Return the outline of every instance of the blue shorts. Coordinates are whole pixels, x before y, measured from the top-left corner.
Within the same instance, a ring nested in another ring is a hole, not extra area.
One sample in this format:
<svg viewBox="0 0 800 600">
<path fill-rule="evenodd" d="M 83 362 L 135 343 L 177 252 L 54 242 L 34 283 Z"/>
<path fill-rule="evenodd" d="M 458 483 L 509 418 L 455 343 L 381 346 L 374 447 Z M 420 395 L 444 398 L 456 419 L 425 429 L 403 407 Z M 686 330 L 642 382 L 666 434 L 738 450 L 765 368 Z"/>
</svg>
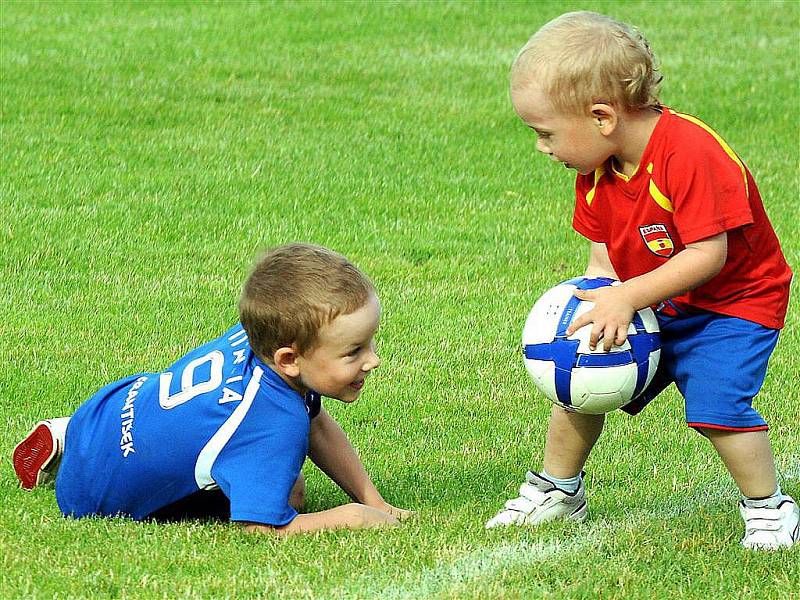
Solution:
<svg viewBox="0 0 800 600">
<path fill-rule="evenodd" d="M 768 429 L 766 422 L 752 406 L 752 401 L 763 385 L 769 358 L 777 343 L 779 331 L 747 320 L 708 312 L 678 314 L 676 317 L 657 312 L 661 333 L 661 354 L 658 368 L 652 382 L 637 399 L 621 409 L 634 416 L 671 383 L 675 382 L 678 389 L 685 399 L 685 418 L 689 427 L 741 431 L 755 431 Z"/>
</svg>

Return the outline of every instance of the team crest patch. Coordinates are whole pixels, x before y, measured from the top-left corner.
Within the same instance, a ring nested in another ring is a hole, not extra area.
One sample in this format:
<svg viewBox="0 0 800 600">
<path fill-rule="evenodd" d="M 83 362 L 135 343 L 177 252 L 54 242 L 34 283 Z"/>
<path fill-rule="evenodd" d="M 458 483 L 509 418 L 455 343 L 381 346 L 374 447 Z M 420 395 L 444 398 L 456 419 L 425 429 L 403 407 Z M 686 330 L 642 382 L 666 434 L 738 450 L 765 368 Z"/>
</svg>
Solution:
<svg viewBox="0 0 800 600">
<path fill-rule="evenodd" d="M 639 231 L 646 245 L 650 251 L 659 256 L 667 258 L 673 254 L 674 250 L 674 244 L 666 227 L 662 224 L 651 224 L 653 225 L 640 226 Z"/>
</svg>

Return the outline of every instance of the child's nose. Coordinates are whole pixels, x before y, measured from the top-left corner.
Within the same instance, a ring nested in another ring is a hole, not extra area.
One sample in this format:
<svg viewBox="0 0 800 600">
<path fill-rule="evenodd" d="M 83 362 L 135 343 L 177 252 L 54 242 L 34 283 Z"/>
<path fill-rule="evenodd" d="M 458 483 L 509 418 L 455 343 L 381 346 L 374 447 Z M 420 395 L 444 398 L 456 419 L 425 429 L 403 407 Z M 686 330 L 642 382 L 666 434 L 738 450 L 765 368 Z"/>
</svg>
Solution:
<svg viewBox="0 0 800 600">
<path fill-rule="evenodd" d="M 550 154 L 549 148 L 547 148 L 545 144 L 541 138 L 537 138 L 536 145 L 536 149 L 540 152 L 546 154 Z"/>
<path fill-rule="evenodd" d="M 368 372 L 376 368 L 380 365 L 381 360 L 377 353 L 373 351 L 366 361 L 364 363 L 362 367 L 362 371 Z"/>
</svg>

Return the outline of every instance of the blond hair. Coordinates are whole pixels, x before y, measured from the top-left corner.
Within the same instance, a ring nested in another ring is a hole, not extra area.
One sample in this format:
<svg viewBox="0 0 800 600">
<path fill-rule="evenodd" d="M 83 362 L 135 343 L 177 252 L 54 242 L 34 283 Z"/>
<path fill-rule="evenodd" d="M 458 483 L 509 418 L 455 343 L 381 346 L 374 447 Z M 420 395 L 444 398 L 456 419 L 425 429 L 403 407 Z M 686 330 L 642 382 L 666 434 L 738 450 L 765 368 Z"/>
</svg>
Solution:
<svg viewBox="0 0 800 600">
<path fill-rule="evenodd" d="M 592 12 L 581 11 L 566 13 L 547 23 L 533 35 L 519 53 L 512 66 L 512 89 L 519 90 L 533 82 L 541 85 L 555 108 L 567 113 L 584 114 L 593 103 L 614 104 L 629 111 L 659 106 L 658 89 L 662 78 L 648 42 L 637 29 L 607 16 Z"/>
<path fill-rule="evenodd" d="M 240 320 L 248 336 L 251 347 L 259 358 L 270 362 L 277 349 L 294 345 L 301 355 L 313 350 L 318 340 L 319 330 L 338 316 L 351 313 L 362 307 L 375 292 L 372 282 L 343 256 L 326 248 L 310 244 L 295 243 L 270 249 L 259 259 L 243 287 L 239 303 Z"/>
</svg>

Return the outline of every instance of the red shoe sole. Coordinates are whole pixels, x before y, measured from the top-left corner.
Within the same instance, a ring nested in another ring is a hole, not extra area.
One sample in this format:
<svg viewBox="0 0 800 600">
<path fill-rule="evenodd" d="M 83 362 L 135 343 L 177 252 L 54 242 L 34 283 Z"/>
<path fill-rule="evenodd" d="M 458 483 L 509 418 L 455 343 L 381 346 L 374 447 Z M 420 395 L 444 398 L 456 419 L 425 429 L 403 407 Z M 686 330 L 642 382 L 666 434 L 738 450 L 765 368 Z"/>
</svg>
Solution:
<svg viewBox="0 0 800 600">
<path fill-rule="evenodd" d="M 13 463 L 15 471 L 24 489 L 31 489 L 38 484 L 41 472 L 52 460 L 57 451 L 51 432 L 45 424 L 39 424 L 29 433 L 27 437 L 16 446 L 13 452 Z"/>
</svg>

